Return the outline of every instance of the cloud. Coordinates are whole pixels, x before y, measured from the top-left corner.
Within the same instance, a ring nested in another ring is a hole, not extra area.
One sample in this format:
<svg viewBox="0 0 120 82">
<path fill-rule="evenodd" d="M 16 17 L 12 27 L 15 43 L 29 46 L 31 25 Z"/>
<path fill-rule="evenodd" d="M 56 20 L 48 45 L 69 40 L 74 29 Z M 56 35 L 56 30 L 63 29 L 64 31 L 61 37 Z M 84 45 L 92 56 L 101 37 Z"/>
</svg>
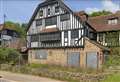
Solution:
<svg viewBox="0 0 120 82">
<path fill-rule="evenodd" d="M 90 14 L 94 13 L 92 12 L 97 12 L 101 10 L 97 8 L 86 8 L 86 10 L 85 11 Z"/>
<path fill-rule="evenodd" d="M 103 10 L 110 11 L 114 13 L 119 10 L 120 10 L 120 8 L 119 4 L 114 3 L 112 0 L 102 0 L 102 7 L 100 8 L 94 8 L 96 7 L 92 8 L 86 8 L 86 10 L 85 11 L 90 14 L 93 12 L 102 11 Z"/>
<path fill-rule="evenodd" d="M 103 9 L 107 11 L 110 11 L 114 13 L 119 10 L 120 10 L 120 9 L 119 5 L 112 2 L 112 0 L 104 0 L 103 2 L 102 0 Z"/>
</svg>

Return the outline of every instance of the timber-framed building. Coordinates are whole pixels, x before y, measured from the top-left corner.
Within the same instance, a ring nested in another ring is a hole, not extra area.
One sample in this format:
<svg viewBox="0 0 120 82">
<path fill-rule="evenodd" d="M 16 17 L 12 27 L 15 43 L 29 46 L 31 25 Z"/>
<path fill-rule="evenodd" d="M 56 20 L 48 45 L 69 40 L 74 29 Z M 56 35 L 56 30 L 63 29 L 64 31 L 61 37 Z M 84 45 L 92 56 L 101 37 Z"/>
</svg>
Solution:
<svg viewBox="0 0 120 82">
<path fill-rule="evenodd" d="M 96 68 L 100 68 L 101 66 L 105 61 L 105 56 L 109 50 L 109 49 L 103 46 L 96 41 L 97 37 L 96 34 L 96 30 L 90 26 L 91 25 L 87 22 L 88 20 L 88 15 L 83 12 L 76 13 L 71 10 L 62 0 L 45 0 L 45 1 L 41 3 L 38 5 L 29 22 L 27 32 L 27 41 L 28 55 L 29 63 L 34 63 L 49 64 L 53 64 L 57 65 L 66 66 L 85 67 Z M 91 37 L 89 35 L 90 33 L 93 34 Z"/>
</svg>

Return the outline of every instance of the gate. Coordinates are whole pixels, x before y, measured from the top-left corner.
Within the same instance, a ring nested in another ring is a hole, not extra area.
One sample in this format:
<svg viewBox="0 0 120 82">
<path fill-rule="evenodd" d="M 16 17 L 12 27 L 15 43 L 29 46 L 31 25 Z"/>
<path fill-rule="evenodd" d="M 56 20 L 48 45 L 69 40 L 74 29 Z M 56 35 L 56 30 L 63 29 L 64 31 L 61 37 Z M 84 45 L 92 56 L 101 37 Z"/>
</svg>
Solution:
<svg viewBox="0 0 120 82">
<path fill-rule="evenodd" d="M 80 65 L 80 53 L 78 52 L 72 52 L 68 54 L 68 60 L 67 58 L 68 62 L 68 66 L 77 67 L 81 66 Z"/>
<path fill-rule="evenodd" d="M 97 52 L 88 52 L 86 58 L 86 62 L 87 68 L 96 68 L 94 69 L 98 68 L 98 57 Z"/>
</svg>

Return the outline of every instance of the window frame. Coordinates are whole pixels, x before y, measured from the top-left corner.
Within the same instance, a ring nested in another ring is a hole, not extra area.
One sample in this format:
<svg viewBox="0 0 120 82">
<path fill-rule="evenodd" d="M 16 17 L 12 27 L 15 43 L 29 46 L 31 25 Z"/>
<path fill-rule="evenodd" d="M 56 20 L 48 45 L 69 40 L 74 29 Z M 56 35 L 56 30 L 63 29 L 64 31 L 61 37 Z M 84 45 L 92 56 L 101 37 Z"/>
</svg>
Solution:
<svg viewBox="0 0 120 82">
<path fill-rule="evenodd" d="M 42 17 L 43 15 L 43 10 L 40 10 L 39 13 L 39 17 Z"/>
<path fill-rule="evenodd" d="M 53 16 L 53 17 L 46 18 L 45 21 L 45 26 L 57 25 L 57 16 Z"/>
<path fill-rule="evenodd" d="M 60 9 L 60 7 L 59 6 L 55 6 L 55 13 L 59 13 Z"/>
<path fill-rule="evenodd" d="M 37 35 L 31 35 L 30 40 L 32 42 L 38 42 L 39 40 L 39 35 L 35 34 Z"/>
<path fill-rule="evenodd" d="M 37 19 L 36 22 L 36 26 L 41 26 L 42 24 L 42 19 Z M 38 24 L 38 22 L 39 22 L 39 23 Z"/>
<path fill-rule="evenodd" d="M 49 7 L 47 10 L 47 14 L 48 16 L 51 15 L 51 9 Z"/>
<path fill-rule="evenodd" d="M 71 14 L 68 13 L 60 15 L 60 21 L 65 21 L 70 20 L 70 15 Z"/>
<path fill-rule="evenodd" d="M 79 38 L 79 30 L 77 29 L 73 30 L 71 32 L 71 39 Z"/>
</svg>

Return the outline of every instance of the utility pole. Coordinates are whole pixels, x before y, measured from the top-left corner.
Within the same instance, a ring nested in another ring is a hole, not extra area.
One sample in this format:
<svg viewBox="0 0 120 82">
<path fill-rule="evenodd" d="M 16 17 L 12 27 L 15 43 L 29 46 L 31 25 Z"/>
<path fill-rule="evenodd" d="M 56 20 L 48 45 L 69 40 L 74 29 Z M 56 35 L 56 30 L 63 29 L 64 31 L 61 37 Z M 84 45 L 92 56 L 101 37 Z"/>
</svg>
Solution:
<svg viewBox="0 0 120 82">
<path fill-rule="evenodd" d="M 6 26 L 5 24 L 6 20 L 6 15 L 4 13 L 3 18 L 3 30 Z M 1 42 L 3 47 L 5 47 L 5 44 L 3 36 L 5 34 L 1 33 L 2 37 L 1 35 L 2 41 L 3 42 Z"/>
</svg>

